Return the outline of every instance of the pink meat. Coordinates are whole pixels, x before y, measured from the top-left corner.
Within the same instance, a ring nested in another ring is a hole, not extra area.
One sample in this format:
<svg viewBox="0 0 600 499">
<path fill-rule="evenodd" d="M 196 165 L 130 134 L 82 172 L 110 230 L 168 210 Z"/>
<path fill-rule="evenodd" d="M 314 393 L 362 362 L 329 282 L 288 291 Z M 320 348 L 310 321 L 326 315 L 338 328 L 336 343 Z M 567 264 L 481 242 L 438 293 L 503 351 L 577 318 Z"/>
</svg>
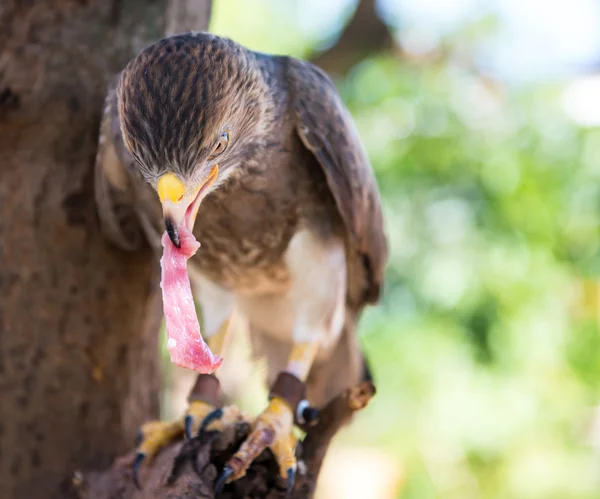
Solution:
<svg viewBox="0 0 600 499">
<path fill-rule="evenodd" d="M 195 254 L 200 245 L 193 235 L 183 224 L 179 230 L 181 248 L 175 247 L 165 231 L 161 241 L 164 249 L 161 261 L 162 276 L 161 283 L 164 312 L 168 337 L 167 347 L 170 353 L 171 361 L 177 365 L 203 373 L 211 373 L 221 365 L 223 359 L 212 352 L 201 336 L 199 323 L 193 298 L 187 268 L 187 260 Z"/>
</svg>

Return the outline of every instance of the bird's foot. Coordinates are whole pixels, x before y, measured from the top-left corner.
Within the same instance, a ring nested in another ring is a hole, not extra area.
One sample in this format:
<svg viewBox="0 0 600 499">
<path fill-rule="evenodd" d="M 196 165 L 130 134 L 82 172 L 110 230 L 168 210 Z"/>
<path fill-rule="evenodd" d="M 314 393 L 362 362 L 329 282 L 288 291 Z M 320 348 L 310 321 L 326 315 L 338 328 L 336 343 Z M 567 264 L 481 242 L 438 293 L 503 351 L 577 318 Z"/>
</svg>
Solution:
<svg viewBox="0 0 600 499">
<path fill-rule="evenodd" d="M 259 415 L 252 426 L 251 432 L 235 455 L 227 462 L 222 473 L 215 484 L 215 490 L 216 494 L 220 493 L 225 484 L 238 479 L 245 475 L 246 471 L 255 459 L 267 448 L 272 451 L 279 465 L 281 475 L 286 480 L 288 492 L 293 488 L 296 470 L 296 460 L 295 453 L 296 439 L 293 433 L 294 417 L 294 412 L 287 402 L 279 398 L 273 398 L 266 409 Z"/>
<path fill-rule="evenodd" d="M 133 465 L 133 481 L 140 488 L 138 476 L 143 463 L 148 462 L 162 449 L 185 435 L 189 440 L 207 430 L 221 431 L 226 427 L 245 420 L 244 415 L 234 406 L 221 407 L 219 394 L 220 386 L 217 378 L 213 375 L 202 375 L 198 376 L 196 383 L 190 395 L 188 408 L 184 416 L 174 421 L 169 422 L 159 421 L 152 421 L 145 424 L 139 430 L 136 444 L 137 452 Z"/>
<path fill-rule="evenodd" d="M 201 435 L 206 431 L 215 431 L 220 432 L 230 426 L 247 421 L 246 417 L 235 405 L 231 405 L 218 408 L 211 407 L 211 411 L 206 414 L 201 409 L 198 413 L 188 412 L 185 421 L 185 432 L 188 439 Z"/>
<path fill-rule="evenodd" d="M 267 448 L 271 450 L 279 466 L 281 476 L 285 480 L 287 492 L 291 492 L 294 486 L 297 466 L 295 453 L 296 439 L 293 433 L 294 424 L 310 426 L 318 421 L 318 411 L 310 407 L 305 398 L 305 384 L 289 372 L 281 372 L 271 389 L 269 405 L 258 417 L 254 422 L 249 435 L 235 454 L 227 463 L 215 484 L 215 491 L 218 495 L 226 484 L 244 476 L 248 468 L 257 457 Z"/>
<path fill-rule="evenodd" d="M 185 435 L 189 439 L 199 436 L 206 431 L 222 431 L 227 427 L 246 421 L 245 416 L 236 406 L 216 407 L 203 401 L 192 401 L 182 418 L 170 422 L 160 421 L 152 421 L 144 424 L 139 430 L 137 440 L 137 452 L 133 467 L 133 479 L 137 487 L 140 488 L 139 473 L 143 463 L 148 462 L 166 446 Z"/>
</svg>

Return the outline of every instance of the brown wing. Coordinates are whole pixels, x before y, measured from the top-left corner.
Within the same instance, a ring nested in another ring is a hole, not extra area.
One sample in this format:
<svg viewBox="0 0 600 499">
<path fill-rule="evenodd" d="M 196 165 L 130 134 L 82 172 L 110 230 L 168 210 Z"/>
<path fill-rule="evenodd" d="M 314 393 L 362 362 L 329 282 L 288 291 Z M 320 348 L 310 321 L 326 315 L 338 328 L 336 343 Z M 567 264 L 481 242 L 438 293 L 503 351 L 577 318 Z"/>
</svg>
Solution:
<svg viewBox="0 0 600 499">
<path fill-rule="evenodd" d="M 313 154 L 324 171 L 329 187 L 349 233 L 350 244 L 357 254 L 358 262 L 350 262 L 349 295 L 360 296 L 357 306 L 378 301 L 388 254 L 388 246 L 383 221 L 379 193 L 373 171 L 350 114 L 343 103 L 334 84 L 322 70 L 307 62 L 288 58 L 287 63 L 288 82 L 296 116 L 298 133 L 303 143 Z M 363 272 L 362 279 L 353 278 L 352 266 L 358 264 Z"/>
<path fill-rule="evenodd" d="M 115 87 L 113 83 L 108 91 L 101 123 L 95 166 L 95 196 L 98 214 L 103 233 L 112 243 L 125 250 L 135 250 L 145 243 L 145 239 L 152 243 L 161 236 L 153 233 L 150 221 L 153 205 L 147 200 L 146 187 L 142 179 L 138 177 L 133 160 L 125 147 L 120 130 Z"/>
</svg>

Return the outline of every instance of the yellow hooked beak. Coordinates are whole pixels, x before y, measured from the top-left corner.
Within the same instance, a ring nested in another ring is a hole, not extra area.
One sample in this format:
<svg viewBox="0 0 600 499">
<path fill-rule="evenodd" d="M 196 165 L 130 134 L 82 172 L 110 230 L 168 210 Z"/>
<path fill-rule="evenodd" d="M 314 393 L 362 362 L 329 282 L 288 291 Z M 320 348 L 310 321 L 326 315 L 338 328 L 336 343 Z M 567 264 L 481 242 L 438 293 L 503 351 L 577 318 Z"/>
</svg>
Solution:
<svg viewBox="0 0 600 499">
<path fill-rule="evenodd" d="M 163 213 L 166 230 L 172 242 L 176 247 L 180 248 L 180 241 L 179 230 L 183 223 L 192 232 L 200 204 L 207 191 L 217 177 L 219 170 L 216 164 L 200 186 L 190 189 L 173 173 L 170 172 L 162 175 L 158 180 L 156 189 L 163 207 Z"/>
</svg>

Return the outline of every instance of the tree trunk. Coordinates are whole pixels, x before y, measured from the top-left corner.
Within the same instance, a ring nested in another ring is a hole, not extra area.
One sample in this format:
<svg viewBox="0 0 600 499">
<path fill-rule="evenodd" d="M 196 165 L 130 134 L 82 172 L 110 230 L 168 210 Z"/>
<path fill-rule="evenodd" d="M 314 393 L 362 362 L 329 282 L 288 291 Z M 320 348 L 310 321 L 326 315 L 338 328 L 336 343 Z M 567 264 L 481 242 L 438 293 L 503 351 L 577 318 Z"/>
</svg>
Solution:
<svg viewBox="0 0 600 499">
<path fill-rule="evenodd" d="M 180 12 L 190 1 L 146 0 L 3 0 L 0 9 L 0 235 L 0 488 L 2 499 L 68 498 L 73 469 L 107 467 L 116 455 L 130 449 L 138 425 L 144 420 L 158 416 L 159 378 L 157 335 L 161 315 L 156 277 L 156 261 L 148 248 L 132 253 L 123 253 L 106 242 L 99 230 L 93 192 L 93 167 L 100 120 L 107 82 L 137 51 L 166 33 L 177 29 L 176 21 L 168 21 L 164 12 Z M 195 29 L 207 29 L 210 0 L 196 0 Z"/>
</svg>

